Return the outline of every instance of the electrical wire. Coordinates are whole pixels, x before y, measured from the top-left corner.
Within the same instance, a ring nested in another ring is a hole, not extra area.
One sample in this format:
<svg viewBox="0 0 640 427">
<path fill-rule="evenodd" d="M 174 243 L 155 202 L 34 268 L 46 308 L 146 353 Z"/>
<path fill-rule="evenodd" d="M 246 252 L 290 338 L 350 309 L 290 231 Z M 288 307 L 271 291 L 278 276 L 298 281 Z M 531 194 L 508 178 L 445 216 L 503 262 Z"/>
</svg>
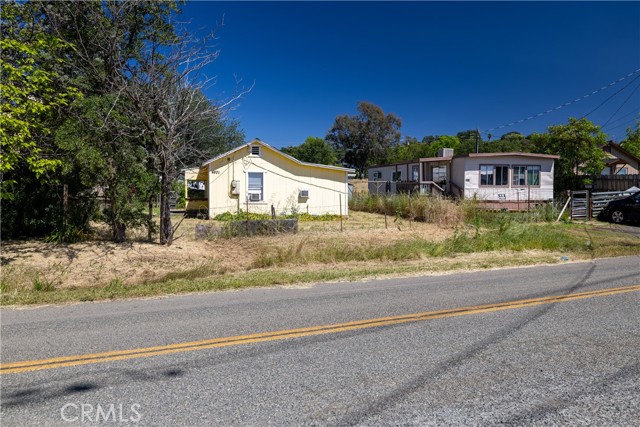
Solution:
<svg viewBox="0 0 640 427">
<path fill-rule="evenodd" d="M 638 120 L 640 120 L 637 118 L 635 118 L 631 120 L 618 125 L 613 127 L 609 127 L 607 130 L 607 132 L 609 132 L 615 129 L 617 129 L 621 127 L 627 126 L 632 124 Z M 604 131 L 604 128 L 603 129 Z"/>
<path fill-rule="evenodd" d="M 630 73 L 590 93 L 555 107 L 531 116 L 503 125 L 484 130 L 479 132 L 487 134 L 493 131 L 505 128 L 517 124 L 522 123 L 558 110 L 585 99 L 607 89 L 632 76 L 640 73 L 640 69 L 636 69 Z M 637 79 L 640 75 L 638 75 L 633 80 Z M 587 115 L 592 113 L 590 111 Z M 596 109 L 600 107 L 599 105 Z"/>
<path fill-rule="evenodd" d="M 609 123 L 609 126 L 620 121 L 633 114 L 639 114 L 640 116 L 640 111 L 634 110 L 626 114 L 617 118 Z M 605 127 L 604 125 L 603 128 Z"/>
<path fill-rule="evenodd" d="M 640 85 L 637 85 L 631 92 L 629 95 L 623 102 L 619 107 L 609 118 L 601 127 L 605 127 L 622 108 L 631 98 L 638 88 L 640 88 Z"/>
<path fill-rule="evenodd" d="M 595 108 L 588 113 L 582 116 L 582 118 L 586 118 L 587 117 L 591 114 L 596 111 L 609 101 L 611 99 L 623 91 L 629 86 L 636 80 L 640 78 L 640 74 L 633 79 L 626 85 L 615 93 L 613 94 L 602 102 Z"/>
</svg>

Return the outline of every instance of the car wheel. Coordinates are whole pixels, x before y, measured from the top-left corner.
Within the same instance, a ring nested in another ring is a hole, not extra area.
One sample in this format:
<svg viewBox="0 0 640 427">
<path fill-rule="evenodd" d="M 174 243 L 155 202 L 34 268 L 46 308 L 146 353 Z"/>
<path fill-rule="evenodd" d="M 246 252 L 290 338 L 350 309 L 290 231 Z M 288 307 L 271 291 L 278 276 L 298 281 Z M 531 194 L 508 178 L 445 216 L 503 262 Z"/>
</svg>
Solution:
<svg viewBox="0 0 640 427">
<path fill-rule="evenodd" d="M 611 213 L 611 219 L 614 223 L 619 224 L 624 222 L 625 218 L 624 214 L 623 212 L 619 210 L 616 210 Z"/>
</svg>

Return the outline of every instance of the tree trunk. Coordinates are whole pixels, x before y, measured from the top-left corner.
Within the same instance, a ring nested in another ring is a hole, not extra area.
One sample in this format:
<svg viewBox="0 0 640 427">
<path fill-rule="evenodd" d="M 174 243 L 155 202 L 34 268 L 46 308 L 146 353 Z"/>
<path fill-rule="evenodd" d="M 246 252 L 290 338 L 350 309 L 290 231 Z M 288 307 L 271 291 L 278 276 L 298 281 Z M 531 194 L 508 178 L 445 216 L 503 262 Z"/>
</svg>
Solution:
<svg viewBox="0 0 640 427">
<path fill-rule="evenodd" d="M 167 175 L 167 174 L 162 174 L 160 207 L 161 214 L 160 233 L 160 243 L 164 245 L 171 246 L 173 239 L 173 230 L 171 220 L 169 202 L 169 196 L 171 189 L 171 183 Z"/>
<path fill-rule="evenodd" d="M 123 223 L 114 220 L 112 221 L 113 241 L 116 243 L 122 243 L 126 241 L 126 225 Z"/>
<path fill-rule="evenodd" d="M 118 208 L 117 199 L 117 193 L 112 189 L 116 186 L 109 182 L 110 187 L 110 191 L 108 193 L 107 192 L 110 206 L 109 208 L 111 217 L 110 219 L 112 230 L 112 238 L 115 243 L 122 243 L 126 241 L 126 224 L 118 220 L 118 216 L 115 210 Z"/>
<path fill-rule="evenodd" d="M 148 239 L 150 242 L 153 241 L 153 201 L 154 197 L 150 195 L 149 199 L 148 210 Z"/>
</svg>

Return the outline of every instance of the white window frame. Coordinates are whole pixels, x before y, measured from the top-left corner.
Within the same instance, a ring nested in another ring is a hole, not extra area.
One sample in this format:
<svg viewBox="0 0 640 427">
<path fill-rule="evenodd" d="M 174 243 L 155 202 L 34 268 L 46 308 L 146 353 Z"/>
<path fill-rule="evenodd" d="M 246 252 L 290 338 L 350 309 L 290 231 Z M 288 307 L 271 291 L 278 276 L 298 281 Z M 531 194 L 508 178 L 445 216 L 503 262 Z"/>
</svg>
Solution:
<svg viewBox="0 0 640 427">
<path fill-rule="evenodd" d="M 247 172 L 247 198 L 249 202 L 256 203 L 260 203 L 264 202 L 265 195 L 264 188 L 264 172 Z M 251 185 L 251 175 L 261 175 L 261 187 L 256 187 Z M 260 194 L 260 200 L 256 201 L 252 201 L 249 194 Z"/>
<path fill-rule="evenodd" d="M 431 166 L 431 175 L 432 181 L 436 182 L 437 183 L 444 182 L 446 181 L 447 171 L 447 166 L 445 165 L 437 165 L 435 166 Z"/>
<path fill-rule="evenodd" d="M 541 176 L 542 170 L 541 165 L 530 165 L 512 165 L 511 168 L 512 177 L 511 178 L 511 184 L 512 188 L 525 188 L 530 187 L 539 188 L 541 185 Z M 524 184 L 520 184 L 519 182 L 515 182 L 516 177 L 521 175 L 516 175 L 516 168 L 524 168 Z M 533 170 L 537 171 L 538 180 L 538 184 L 529 184 L 530 174 Z"/>
<path fill-rule="evenodd" d="M 479 185 L 482 187 L 490 187 L 509 188 L 509 174 L 510 166 L 506 164 L 481 164 L 479 173 L 480 173 Z M 502 184 L 497 184 L 498 170 L 506 170 L 507 174 L 506 179 L 506 183 Z M 489 171 L 491 176 L 491 182 L 483 184 L 482 182 L 483 172 L 485 170 L 487 171 L 486 176 L 489 176 Z"/>
<path fill-rule="evenodd" d="M 411 175 L 412 181 L 420 181 L 420 172 L 419 165 L 412 165 L 411 168 Z"/>
</svg>

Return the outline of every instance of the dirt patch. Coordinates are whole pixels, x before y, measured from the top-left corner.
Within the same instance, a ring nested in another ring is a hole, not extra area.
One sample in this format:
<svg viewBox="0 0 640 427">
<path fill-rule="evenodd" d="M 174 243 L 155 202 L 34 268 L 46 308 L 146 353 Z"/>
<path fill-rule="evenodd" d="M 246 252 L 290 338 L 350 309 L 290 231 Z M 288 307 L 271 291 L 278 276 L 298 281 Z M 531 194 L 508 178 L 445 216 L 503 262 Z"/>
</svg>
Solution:
<svg viewBox="0 0 640 427">
<path fill-rule="evenodd" d="M 143 241 L 144 232 L 131 233 L 134 240 L 124 244 L 116 244 L 104 241 L 91 241 L 74 244 L 50 244 L 43 241 L 15 241 L 3 242 L 1 257 L 2 265 L 2 281 L 16 288 L 31 288 L 37 280 L 57 288 L 101 286 L 118 281 L 126 284 L 134 284 L 161 279 L 167 275 L 197 269 L 207 265 L 222 273 L 248 270 L 265 250 L 276 248 L 321 248 L 339 244 L 351 247 L 386 245 L 399 241 L 418 237 L 434 241 L 441 241 L 453 235 L 453 229 L 442 228 L 432 224 L 414 223 L 387 218 L 386 229 L 384 216 L 370 213 L 352 212 L 349 219 L 343 220 L 341 229 L 340 221 L 300 222 L 298 234 L 290 235 L 247 237 L 199 241 L 194 239 L 195 224 L 202 223 L 211 224 L 215 222 L 192 219 L 184 220 L 177 232 L 178 239 L 169 247 Z M 98 234 L 103 235 L 108 231 L 98 228 Z M 299 266 L 304 269 L 310 266 Z"/>
</svg>

